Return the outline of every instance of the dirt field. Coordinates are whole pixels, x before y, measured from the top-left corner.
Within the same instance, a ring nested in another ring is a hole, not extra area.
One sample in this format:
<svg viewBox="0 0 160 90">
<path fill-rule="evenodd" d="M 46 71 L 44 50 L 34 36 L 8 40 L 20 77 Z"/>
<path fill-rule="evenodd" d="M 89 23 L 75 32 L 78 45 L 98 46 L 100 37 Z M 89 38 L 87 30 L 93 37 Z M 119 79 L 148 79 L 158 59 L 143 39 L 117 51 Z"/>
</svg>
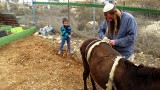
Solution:
<svg viewBox="0 0 160 90">
<path fill-rule="evenodd" d="M 58 50 L 58 46 L 52 42 L 42 38 L 41 37 L 29 36 L 29 37 L 22 39 L 7 45 L 1 47 L 0 50 L 0 90 L 83 90 L 83 86 L 82 75 L 83 69 L 80 61 L 75 54 L 68 54 L 65 50 L 63 56 L 61 56 L 57 55 Z"/>
<path fill-rule="evenodd" d="M 70 54 L 64 49 L 63 55 L 57 55 L 59 44 L 54 41 L 56 40 L 43 39 L 45 38 L 34 36 L 30 36 L 23 39 L 19 40 L 7 45 L 0 47 L 0 90 L 83 90 L 83 83 L 82 76 L 83 70 L 82 63 L 80 57 L 76 53 Z M 134 63 L 138 63 L 138 64 L 142 63 L 149 66 L 153 66 L 160 67 L 160 59 L 158 58 L 154 59 L 152 55 L 146 55 L 142 53 L 136 53 L 136 57 Z M 91 84 L 89 79 L 88 81 L 89 87 L 89 90 L 91 90 Z M 71 43 L 75 44 L 75 42 Z M 101 90 L 99 87 L 97 88 Z M 79 43 L 76 42 L 78 45 Z M 75 47 L 78 48 L 80 47 Z"/>
</svg>

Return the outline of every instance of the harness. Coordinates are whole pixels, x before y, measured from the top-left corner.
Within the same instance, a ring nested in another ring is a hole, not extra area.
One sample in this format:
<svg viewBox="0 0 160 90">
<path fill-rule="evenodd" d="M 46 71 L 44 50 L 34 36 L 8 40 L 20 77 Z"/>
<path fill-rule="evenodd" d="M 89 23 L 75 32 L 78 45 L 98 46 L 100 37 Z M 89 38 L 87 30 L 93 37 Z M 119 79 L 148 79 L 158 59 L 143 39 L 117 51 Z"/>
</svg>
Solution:
<svg viewBox="0 0 160 90">
<path fill-rule="evenodd" d="M 93 40 L 93 41 L 89 43 L 85 50 L 85 53 L 87 52 L 87 54 L 85 54 L 85 55 L 85 59 L 86 57 L 88 62 L 88 57 L 87 59 L 88 55 L 88 53 L 87 50 L 91 44 L 96 42 L 100 40 Z M 90 54 L 92 52 L 89 53 Z M 91 55 L 89 55 L 89 56 L 90 56 Z"/>
<path fill-rule="evenodd" d="M 114 89 L 115 90 L 117 90 L 116 86 L 114 82 L 114 77 L 113 79 L 114 75 L 114 74 L 116 67 L 117 66 L 120 59 L 124 57 L 120 56 L 117 56 L 113 61 L 114 61 L 113 65 L 109 74 L 109 79 L 107 85 L 106 83 L 107 89 L 105 90 L 112 90 L 112 85 Z"/>
<path fill-rule="evenodd" d="M 87 52 L 86 57 L 88 62 L 88 60 L 89 60 L 91 52 L 92 52 L 93 48 L 103 42 L 109 43 L 109 39 L 107 38 L 102 39 L 104 40 L 95 40 L 90 43 L 89 44 L 86 49 L 85 52 Z M 89 46 L 93 43 L 94 43 L 90 48 Z M 90 49 L 87 51 L 88 47 Z"/>
<path fill-rule="evenodd" d="M 114 74 L 116 67 L 117 66 L 119 61 L 122 57 L 123 56 L 118 56 L 112 61 L 114 61 L 113 65 L 109 74 L 109 79 L 107 85 L 106 83 L 107 89 L 105 90 L 112 90 L 112 85 L 114 89 L 117 90 L 116 86 L 115 85 L 113 77 L 114 77 Z M 94 40 L 90 43 L 88 45 L 86 48 L 85 52 L 87 53 L 86 56 L 87 62 L 89 60 L 91 52 L 92 52 L 93 48 L 103 42 L 109 43 L 109 39 L 107 38 L 102 39 L 104 40 Z M 88 52 L 87 50 L 88 48 Z M 92 44 L 94 45 L 91 45 Z"/>
</svg>

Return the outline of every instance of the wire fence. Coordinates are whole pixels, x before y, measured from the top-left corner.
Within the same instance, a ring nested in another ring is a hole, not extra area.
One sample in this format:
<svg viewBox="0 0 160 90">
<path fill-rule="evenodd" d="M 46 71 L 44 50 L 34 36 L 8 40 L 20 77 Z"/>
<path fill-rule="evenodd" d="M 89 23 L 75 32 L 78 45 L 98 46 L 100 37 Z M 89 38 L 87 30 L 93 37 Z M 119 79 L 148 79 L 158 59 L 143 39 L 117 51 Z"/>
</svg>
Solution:
<svg viewBox="0 0 160 90">
<path fill-rule="evenodd" d="M 69 22 L 73 31 L 73 34 L 75 38 L 83 39 L 84 40 L 90 38 L 98 38 L 98 27 L 104 19 L 103 12 L 102 13 L 103 4 L 93 5 L 95 4 L 92 5 L 93 2 L 87 2 L 87 4 L 80 4 L 83 2 L 71 3 L 70 4 L 69 8 L 67 3 L 49 3 L 51 2 L 43 3 L 38 3 L 38 2 L 34 4 L 35 6 L 35 17 L 37 24 L 37 30 L 47 25 L 52 25 L 54 28 L 55 32 L 60 33 L 60 28 L 62 25 L 62 18 L 66 17 L 69 18 Z M 160 1 L 158 0 L 153 0 L 151 5 L 148 3 L 152 1 L 146 0 L 145 2 L 138 0 L 131 1 L 127 0 L 126 0 L 125 4 L 123 1 L 119 0 L 116 4 L 118 8 L 130 13 L 135 17 L 138 24 L 138 37 L 136 43 L 136 52 L 143 52 L 155 55 L 155 56 L 160 57 L 160 54 L 159 50 L 160 46 L 160 16 L 159 12 L 160 8 Z M 0 7 L 1 13 L 13 13 L 17 16 L 18 20 L 21 25 L 29 25 L 33 24 L 34 20 L 33 16 L 32 7 L 30 6 L 19 4 L 16 5 L 12 3 L 8 4 L 1 2 L 0 1 L 1 5 Z M 130 8 L 131 6 L 136 7 L 138 7 L 139 11 L 137 13 L 136 9 Z M 129 8 L 118 7 L 121 6 L 125 6 Z M 140 9 L 142 8 L 147 8 L 145 9 Z M 95 20 L 95 25 L 94 22 L 94 18 Z M 154 8 L 153 6 L 152 4 L 154 4 Z M 149 10 L 152 9 L 154 10 Z"/>
<path fill-rule="evenodd" d="M 84 5 L 76 3 L 77 4 L 73 3 L 69 4 L 72 5 L 68 8 L 67 4 L 64 5 L 64 3 L 58 4 L 60 3 L 44 3 L 46 4 L 38 3 L 36 5 L 36 10 L 37 26 L 43 27 L 43 26 L 51 24 L 53 25 L 56 31 L 56 32 L 60 32 L 60 28 L 62 24 L 62 18 L 65 17 L 69 17 L 69 21 L 73 31 L 75 37 L 77 37 L 81 39 L 96 38 L 98 38 L 98 27 L 104 19 L 103 13 L 102 10 L 103 6 L 102 5 L 96 6 L 90 4 L 86 4 Z M 159 36 L 160 28 L 160 20 L 159 11 L 155 11 L 158 10 L 159 10 L 160 6 L 155 6 L 159 4 L 154 5 L 154 11 L 149 9 L 153 9 L 153 7 L 151 8 L 149 8 L 148 3 L 146 4 L 142 2 L 141 1 L 142 5 L 136 3 L 140 3 L 137 1 L 134 3 L 129 3 L 129 1 L 127 2 L 125 2 L 125 6 L 129 6 L 128 4 L 130 4 L 130 6 L 134 6 L 138 7 L 138 10 L 137 8 L 127 7 L 129 8 L 117 7 L 123 10 L 132 14 L 133 14 L 137 21 L 138 25 L 138 38 L 136 44 L 136 52 L 143 52 L 155 55 L 156 56 L 160 57 L 160 53 L 156 50 L 160 48 L 160 46 L 158 42 L 160 41 Z M 119 5 L 123 5 L 123 1 L 121 4 L 119 1 Z M 145 7 L 147 8 L 145 9 L 141 9 Z M 95 25 L 94 22 L 94 17 L 95 19 Z M 140 6 L 135 6 L 137 5 L 139 5 Z M 142 8 L 140 7 L 141 5 L 142 7 Z M 95 31 L 94 29 L 95 27 Z"/>
</svg>

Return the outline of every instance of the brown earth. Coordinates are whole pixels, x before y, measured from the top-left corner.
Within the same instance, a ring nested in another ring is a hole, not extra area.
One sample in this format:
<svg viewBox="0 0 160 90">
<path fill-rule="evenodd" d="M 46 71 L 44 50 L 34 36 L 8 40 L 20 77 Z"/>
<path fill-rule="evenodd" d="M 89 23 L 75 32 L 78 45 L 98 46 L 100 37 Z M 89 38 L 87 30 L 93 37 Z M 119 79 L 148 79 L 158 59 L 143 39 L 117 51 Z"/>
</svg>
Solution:
<svg viewBox="0 0 160 90">
<path fill-rule="evenodd" d="M 35 36 L 30 36 L 23 39 L 19 40 L 18 40 L 10 44 L 0 47 L 0 90 L 83 90 L 83 77 L 82 79 L 83 68 L 79 50 L 78 50 L 82 40 L 72 40 L 72 45 L 71 45 L 75 50 L 76 51 L 72 54 L 68 53 L 64 46 L 63 55 L 57 55 L 59 44 L 57 40 L 55 39 L 50 40 Z M 155 58 L 151 55 L 147 55 L 141 52 L 142 53 L 136 53 L 136 55 L 134 63 L 140 64 L 141 63 L 150 66 L 159 67 L 160 63 L 160 58 Z M 87 81 L 89 90 L 92 90 L 90 80 Z"/>
<path fill-rule="evenodd" d="M 81 61 L 74 53 L 72 54 L 67 53 L 65 49 L 62 56 L 57 55 L 59 44 L 56 44 L 51 41 L 48 40 L 40 37 L 30 36 L 29 37 L 22 39 L 7 45 L 0 47 L 0 90 L 83 90 L 83 85 L 82 74 L 83 70 Z"/>
</svg>

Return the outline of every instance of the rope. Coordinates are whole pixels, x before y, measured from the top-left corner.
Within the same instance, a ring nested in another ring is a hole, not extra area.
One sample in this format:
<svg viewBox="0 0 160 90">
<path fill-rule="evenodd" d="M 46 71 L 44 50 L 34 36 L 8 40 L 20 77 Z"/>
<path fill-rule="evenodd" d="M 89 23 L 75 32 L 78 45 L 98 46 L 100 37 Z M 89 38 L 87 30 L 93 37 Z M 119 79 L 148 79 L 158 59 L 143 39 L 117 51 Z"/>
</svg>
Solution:
<svg viewBox="0 0 160 90">
<path fill-rule="evenodd" d="M 116 67 L 117 66 L 119 61 L 122 57 L 123 56 L 117 56 L 114 61 L 114 63 L 109 74 L 109 79 L 107 85 L 106 83 L 107 89 L 105 90 L 112 90 L 112 85 L 114 88 L 114 90 L 118 90 L 117 89 L 115 85 L 114 80 L 113 76 L 114 78 L 114 74 Z"/>
<path fill-rule="evenodd" d="M 89 49 L 87 53 L 87 62 L 89 60 L 91 52 L 92 52 L 93 48 L 103 42 L 104 42 L 108 43 L 109 41 L 110 40 L 106 37 L 104 38 L 103 39 L 103 40 L 95 42 Z"/>
</svg>

